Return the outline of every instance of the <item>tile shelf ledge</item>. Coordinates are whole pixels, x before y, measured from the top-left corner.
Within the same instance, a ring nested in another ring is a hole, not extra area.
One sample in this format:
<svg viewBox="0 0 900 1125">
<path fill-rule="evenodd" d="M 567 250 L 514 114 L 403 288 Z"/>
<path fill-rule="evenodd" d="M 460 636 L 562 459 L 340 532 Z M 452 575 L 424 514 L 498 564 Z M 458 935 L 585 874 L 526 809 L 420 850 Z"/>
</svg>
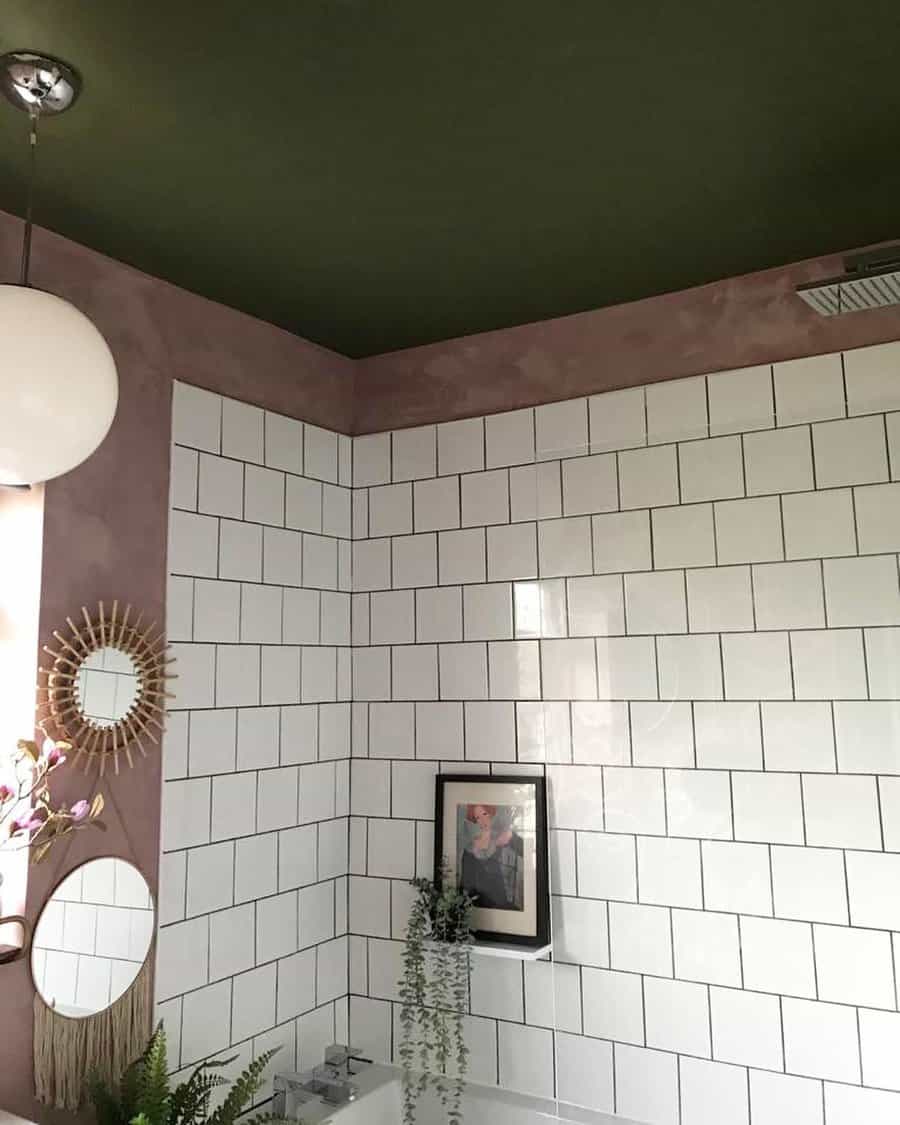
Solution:
<svg viewBox="0 0 900 1125">
<path fill-rule="evenodd" d="M 547 956 L 552 952 L 552 942 L 539 947 L 529 947 L 489 942 L 474 942 L 471 947 L 473 954 L 526 961 L 538 960 Z M 434 947 L 437 943 L 428 939 L 425 944 L 429 948 Z"/>
</svg>

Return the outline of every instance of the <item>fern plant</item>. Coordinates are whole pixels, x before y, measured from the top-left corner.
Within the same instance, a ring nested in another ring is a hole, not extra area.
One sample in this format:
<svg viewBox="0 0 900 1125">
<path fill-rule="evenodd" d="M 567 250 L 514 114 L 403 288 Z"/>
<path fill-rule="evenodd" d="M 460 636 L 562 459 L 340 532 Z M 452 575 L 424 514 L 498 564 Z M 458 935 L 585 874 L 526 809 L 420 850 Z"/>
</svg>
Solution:
<svg viewBox="0 0 900 1125">
<path fill-rule="evenodd" d="M 418 890 L 409 915 L 403 955 L 403 975 L 399 983 L 401 1040 L 398 1052 L 403 1070 L 403 1124 L 414 1125 L 418 1098 L 433 1086 L 445 1111 L 448 1125 L 462 1125 L 461 1102 L 469 1054 L 464 1037 L 464 1018 L 468 1003 L 474 898 L 457 887 L 444 870 L 440 886 L 430 880 L 418 879 L 411 884 Z"/>
<path fill-rule="evenodd" d="M 161 1023 L 156 1029 L 142 1055 L 127 1068 L 116 1086 L 111 1087 L 96 1073 L 88 1078 L 88 1090 L 98 1125 L 232 1125 L 245 1110 L 261 1087 L 263 1071 L 279 1047 L 265 1052 L 254 1059 L 234 1082 L 224 1100 L 211 1112 L 211 1097 L 217 1088 L 229 1085 L 228 1079 L 214 1071 L 230 1064 L 238 1056 L 201 1062 L 185 1081 L 171 1089 L 169 1081 L 165 1031 Z M 244 1121 L 241 1125 L 262 1125 L 282 1120 L 277 1115 L 262 1113 Z"/>
</svg>

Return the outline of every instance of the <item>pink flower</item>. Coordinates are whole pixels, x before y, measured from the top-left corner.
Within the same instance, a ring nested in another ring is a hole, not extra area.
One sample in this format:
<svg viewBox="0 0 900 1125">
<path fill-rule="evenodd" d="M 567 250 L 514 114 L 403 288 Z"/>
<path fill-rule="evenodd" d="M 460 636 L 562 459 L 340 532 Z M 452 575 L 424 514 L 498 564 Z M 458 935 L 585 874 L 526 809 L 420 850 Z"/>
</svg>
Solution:
<svg viewBox="0 0 900 1125">
<path fill-rule="evenodd" d="M 14 790 L 8 784 L 0 784 L 0 805 L 5 803 L 15 796 Z"/>
<path fill-rule="evenodd" d="M 38 816 L 33 813 L 28 813 L 19 818 L 12 821 L 10 827 L 10 836 L 31 831 L 41 827 L 43 820 Z"/>
<path fill-rule="evenodd" d="M 67 760 L 61 749 L 51 739 L 45 739 L 42 749 L 47 763 L 48 769 L 53 769 Z"/>
<path fill-rule="evenodd" d="M 70 812 L 74 823 L 79 823 L 83 821 L 88 817 L 90 810 L 90 805 L 87 800 L 83 799 L 77 802 L 71 807 Z"/>
</svg>

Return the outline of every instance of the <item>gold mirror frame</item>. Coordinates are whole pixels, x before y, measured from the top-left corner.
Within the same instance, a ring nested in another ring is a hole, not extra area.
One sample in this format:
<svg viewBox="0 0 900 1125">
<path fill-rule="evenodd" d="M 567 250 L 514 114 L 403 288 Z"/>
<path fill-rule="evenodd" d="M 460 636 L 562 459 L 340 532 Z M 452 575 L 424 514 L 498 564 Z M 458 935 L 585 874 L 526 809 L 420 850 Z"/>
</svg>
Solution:
<svg viewBox="0 0 900 1125">
<path fill-rule="evenodd" d="M 175 677 L 167 669 L 175 660 L 168 655 L 164 634 L 155 624 L 143 627 L 143 612 L 131 621 L 132 607 L 128 604 L 122 612 L 116 599 L 108 613 L 102 600 L 94 619 L 85 607 L 80 608 L 85 624 L 77 625 L 67 616 L 68 635 L 54 629 L 53 634 L 58 647 L 43 646 L 43 651 L 53 658 L 52 667 L 39 669 L 38 700 L 38 726 L 51 737 L 68 741 L 73 745 L 75 762 L 83 761 L 85 772 L 97 763 L 102 777 L 111 758 L 116 775 L 121 754 L 131 768 L 134 764 L 132 750 L 136 745 L 142 756 L 146 756 L 145 741 L 158 747 L 166 701 L 172 695 L 165 690 L 167 681 Z M 93 653 L 107 646 L 117 649 L 129 657 L 134 664 L 139 684 L 134 701 L 124 717 L 105 727 L 84 715 L 77 693 L 78 675 L 83 662 Z"/>
</svg>

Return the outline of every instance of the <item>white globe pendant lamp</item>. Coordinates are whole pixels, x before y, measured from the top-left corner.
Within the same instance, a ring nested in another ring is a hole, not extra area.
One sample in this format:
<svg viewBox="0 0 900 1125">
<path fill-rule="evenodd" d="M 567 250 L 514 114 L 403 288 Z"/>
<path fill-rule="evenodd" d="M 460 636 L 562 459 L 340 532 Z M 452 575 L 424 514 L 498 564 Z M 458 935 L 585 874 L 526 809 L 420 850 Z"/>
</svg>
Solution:
<svg viewBox="0 0 900 1125">
<path fill-rule="evenodd" d="M 30 185 L 19 284 L 0 284 L 0 485 L 24 487 L 62 475 L 87 459 L 101 443 L 113 422 L 118 399 L 118 382 L 115 361 L 105 340 L 94 324 L 69 301 L 28 286 L 32 217 L 32 189 Z M 77 75 L 64 62 L 20 50 L 0 57 L 0 88 L 10 102 L 30 115 L 31 174 L 33 179 L 38 120 L 41 116 L 63 112 L 76 99 L 80 85 Z"/>
</svg>

